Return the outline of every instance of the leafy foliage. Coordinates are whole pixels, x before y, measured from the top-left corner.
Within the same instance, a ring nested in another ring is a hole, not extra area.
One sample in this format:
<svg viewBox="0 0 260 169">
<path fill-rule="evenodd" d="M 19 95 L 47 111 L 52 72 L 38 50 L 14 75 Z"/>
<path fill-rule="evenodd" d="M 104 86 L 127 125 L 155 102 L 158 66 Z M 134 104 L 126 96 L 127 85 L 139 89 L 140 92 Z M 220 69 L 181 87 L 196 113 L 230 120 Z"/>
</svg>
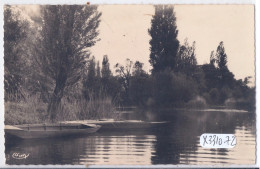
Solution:
<svg viewBox="0 0 260 169">
<path fill-rule="evenodd" d="M 4 79 L 4 85 L 6 94 L 20 92 L 21 84 L 23 79 L 23 73 L 26 66 L 24 65 L 26 64 L 24 58 L 22 57 L 22 53 L 24 53 L 23 44 L 23 43 L 27 37 L 28 33 L 27 32 L 28 27 L 28 23 L 20 18 L 19 17 L 20 12 L 16 12 L 10 7 L 12 6 L 5 6 L 4 9 L 4 64 L 4 72 L 5 70 Z"/>
<path fill-rule="evenodd" d="M 158 5 L 156 6 L 155 7 L 155 14 L 152 19 L 151 23 L 151 27 L 148 31 L 151 37 L 150 44 L 151 45 L 150 50 L 150 59 L 149 61 L 152 66 L 152 71 L 153 73 L 165 70 L 167 68 L 172 69 L 170 70 L 175 70 L 176 66 L 176 62 L 177 54 L 179 46 L 179 42 L 177 38 L 178 32 L 176 24 L 176 19 L 173 7 L 172 6 L 164 5 Z"/>
<path fill-rule="evenodd" d="M 102 68 L 101 73 L 102 71 L 102 77 L 103 79 L 107 79 L 111 76 L 111 72 L 110 67 L 109 60 L 107 55 L 104 55 L 102 63 Z"/>
<path fill-rule="evenodd" d="M 36 61 L 41 71 L 39 75 L 47 78 L 40 78 L 43 79 L 49 79 L 54 85 L 52 89 L 53 91 L 49 104 L 48 109 L 51 119 L 55 119 L 55 114 L 64 92 L 65 88 L 74 84 L 80 80 L 86 63 L 85 59 L 89 56 L 88 48 L 94 45 L 97 40 L 98 33 L 97 28 L 99 25 L 100 20 L 99 19 L 101 15 L 97 10 L 97 6 L 89 6 L 65 5 L 61 6 L 57 5 L 58 6 L 46 6 L 42 7 L 42 14 L 43 24 L 40 38 L 37 47 L 37 56 Z"/>
<path fill-rule="evenodd" d="M 101 78 L 98 74 L 98 69 L 96 69 L 96 64 L 94 56 L 93 58 L 89 60 L 87 65 L 87 69 L 83 77 L 83 93 L 85 97 L 86 100 L 95 99 L 100 96 L 101 88 L 101 83 L 100 85 Z"/>
<path fill-rule="evenodd" d="M 170 107 L 174 106 L 178 106 L 178 104 L 187 102 L 197 95 L 198 94 L 197 83 L 192 79 L 186 75 L 181 73 L 175 73 L 171 71 L 165 70 L 165 71 L 158 73 L 154 76 L 154 96 L 156 104 L 160 105 L 161 106 L 170 106 Z"/>
<path fill-rule="evenodd" d="M 143 70 L 143 63 L 136 61 L 133 67 L 133 70 L 129 88 L 130 88 L 129 96 L 132 103 L 132 104 L 141 106 L 146 105 L 147 102 L 150 97 L 152 97 L 152 92 L 151 94 L 152 88 L 152 80 L 148 74 Z"/>
<path fill-rule="evenodd" d="M 226 55 L 223 41 L 222 40 L 219 44 L 218 48 L 217 46 L 216 57 L 216 61 L 218 65 L 218 68 L 221 69 L 225 69 L 227 66 L 227 55 Z"/>
<path fill-rule="evenodd" d="M 197 64 L 195 49 L 195 40 L 192 45 L 192 46 L 189 45 L 187 37 L 184 42 L 184 45 L 181 45 L 179 49 L 178 55 L 177 66 L 177 71 L 183 72 L 187 74 L 193 73 L 195 69 Z"/>
<path fill-rule="evenodd" d="M 120 83 L 122 84 L 123 90 L 123 96 L 122 94 L 123 99 L 126 104 L 130 104 L 129 93 L 129 89 L 130 81 L 132 74 L 133 63 L 130 59 L 126 59 L 126 65 L 124 66 L 118 63 L 115 66 L 117 75 L 119 76 Z"/>
</svg>

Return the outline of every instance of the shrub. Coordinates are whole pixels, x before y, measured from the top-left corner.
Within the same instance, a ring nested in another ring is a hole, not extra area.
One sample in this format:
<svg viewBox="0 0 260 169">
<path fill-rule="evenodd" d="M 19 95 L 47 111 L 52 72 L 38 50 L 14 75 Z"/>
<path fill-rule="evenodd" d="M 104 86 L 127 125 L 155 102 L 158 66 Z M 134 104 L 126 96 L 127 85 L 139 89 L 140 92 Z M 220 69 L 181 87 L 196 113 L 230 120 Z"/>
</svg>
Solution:
<svg viewBox="0 0 260 169">
<path fill-rule="evenodd" d="M 229 98 L 225 101 L 224 105 L 228 107 L 233 108 L 236 106 L 237 102 L 234 98 Z"/>
<path fill-rule="evenodd" d="M 186 107 L 195 108 L 203 108 L 207 107 L 207 105 L 206 101 L 203 97 L 199 96 L 196 96 L 195 98 L 191 100 L 187 103 Z"/>
<path fill-rule="evenodd" d="M 232 98 L 233 96 L 232 95 L 232 91 L 229 87 L 225 86 L 221 88 L 220 93 L 220 100 L 219 100 L 221 104 L 224 104 L 225 102 L 228 98 Z"/>
<path fill-rule="evenodd" d="M 168 106 L 175 106 L 179 104 L 185 103 L 192 99 L 192 98 L 198 94 L 198 86 L 196 82 L 194 80 L 187 76 L 181 73 L 176 73 L 169 71 L 165 70 L 167 71 L 160 72 L 155 75 L 154 80 L 154 99 L 157 105 Z"/>
<path fill-rule="evenodd" d="M 220 95 L 218 89 L 216 88 L 212 88 L 209 92 L 210 98 L 209 103 L 213 105 L 218 105 L 219 103 L 219 99 Z"/>
</svg>

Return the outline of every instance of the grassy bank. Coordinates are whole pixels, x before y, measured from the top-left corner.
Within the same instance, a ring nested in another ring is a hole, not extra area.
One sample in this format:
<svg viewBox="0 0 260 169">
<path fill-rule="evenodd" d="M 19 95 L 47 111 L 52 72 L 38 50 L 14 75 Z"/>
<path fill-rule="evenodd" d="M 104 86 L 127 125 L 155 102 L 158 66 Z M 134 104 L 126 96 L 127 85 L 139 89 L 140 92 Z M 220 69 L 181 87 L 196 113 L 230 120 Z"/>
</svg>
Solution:
<svg viewBox="0 0 260 169">
<path fill-rule="evenodd" d="M 37 95 L 32 95 L 34 96 L 26 96 L 25 98 L 21 99 L 11 98 L 13 99 L 7 99 L 12 101 L 6 101 L 4 107 L 5 105 L 5 124 L 25 124 L 40 123 L 46 120 L 46 116 L 47 104 L 42 102 Z"/>
<path fill-rule="evenodd" d="M 59 110 L 57 114 L 57 121 L 80 120 L 93 119 L 97 119 L 110 118 L 117 119 L 118 117 L 118 113 L 116 113 L 116 111 L 115 107 L 112 102 L 112 99 L 109 97 L 105 97 L 103 98 L 95 99 L 91 99 L 87 101 L 83 98 L 71 101 L 70 101 L 63 99 Z"/>
<path fill-rule="evenodd" d="M 117 114 L 114 106 L 113 106 L 111 98 L 105 96 L 104 98 L 93 100 L 86 101 L 84 98 L 70 101 L 63 99 L 59 107 L 57 114 L 56 121 L 82 120 L 93 119 L 98 119 L 109 118 L 118 119 L 118 112 Z M 38 96 L 34 95 L 34 96 L 27 97 L 21 100 L 17 101 L 9 101 L 5 102 L 5 125 L 25 124 L 46 123 L 50 122 L 47 115 L 47 110 L 48 104 L 43 102 Z"/>
</svg>

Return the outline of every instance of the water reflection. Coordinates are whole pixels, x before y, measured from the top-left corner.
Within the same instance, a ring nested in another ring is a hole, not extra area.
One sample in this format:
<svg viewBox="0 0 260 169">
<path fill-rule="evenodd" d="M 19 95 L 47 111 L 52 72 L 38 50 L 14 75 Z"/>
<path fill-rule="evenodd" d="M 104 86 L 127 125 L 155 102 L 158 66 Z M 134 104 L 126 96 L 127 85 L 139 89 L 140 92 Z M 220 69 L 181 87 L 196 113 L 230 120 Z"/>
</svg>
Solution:
<svg viewBox="0 0 260 169">
<path fill-rule="evenodd" d="M 153 145 L 157 138 L 153 135 L 120 135 L 110 136 L 94 135 L 89 137 L 81 138 L 65 139 L 67 140 L 59 139 L 30 140 L 17 142 L 10 146 L 10 144 L 6 150 L 6 159 L 8 164 L 151 164 L 151 157 L 154 150 Z M 13 159 L 11 155 L 16 152 L 29 154 L 28 159 L 24 160 L 19 160 Z"/>
<path fill-rule="evenodd" d="M 166 125 L 156 129 L 133 131 L 98 132 L 92 135 L 85 137 L 62 139 L 26 140 L 14 141 L 7 140 L 7 143 L 12 143 L 6 145 L 6 160 L 7 164 L 105 164 L 127 164 L 138 165 L 161 164 L 247 164 L 255 164 L 255 117 L 254 113 L 237 112 L 214 112 L 178 110 L 159 110 L 155 111 L 133 112 L 128 114 L 124 113 L 125 119 L 138 119 L 154 121 L 170 121 Z M 204 133 L 216 133 L 235 134 L 237 138 L 237 145 L 232 149 L 205 149 L 199 146 L 199 136 Z M 21 160 L 13 159 L 11 155 L 15 152 L 22 153 L 29 153 L 30 155 L 27 159 Z M 139 113 L 143 116 L 138 116 Z"/>
<path fill-rule="evenodd" d="M 142 164 L 151 164 L 151 160 L 150 158 L 152 154 L 154 151 L 153 144 L 155 141 L 155 136 L 152 135 L 138 136 L 131 135 L 129 136 L 103 137 L 102 135 L 98 140 L 99 140 L 96 145 L 96 152 L 92 154 L 87 153 L 87 158 L 82 159 L 80 163 L 85 164 L 137 164 L 135 165 Z M 87 150 L 88 146 L 84 148 Z"/>
<path fill-rule="evenodd" d="M 251 132 L 246 132 L 245 127 L 237 127 L 235 130 L 235 134 L 237 138 L 237 144 L 234 148 L 230 149 L 205 149 L 200 146 L 199 142 L 198 140 L 196 147 L 198 148 L 195 156 L 193 152 L 189 157 L 188 152 L 187 152 L 180 154 L 181 158 L 180 160 L 180 164 L 187 164 L 187 162 L 194 165 L 197 164 L 207 164 L 209 165 L 213 163 L 224 164 L 242 164 L 244 165 L 255 164 L 255 147 L 255 136 L 250 133 Z"/>
</svg>

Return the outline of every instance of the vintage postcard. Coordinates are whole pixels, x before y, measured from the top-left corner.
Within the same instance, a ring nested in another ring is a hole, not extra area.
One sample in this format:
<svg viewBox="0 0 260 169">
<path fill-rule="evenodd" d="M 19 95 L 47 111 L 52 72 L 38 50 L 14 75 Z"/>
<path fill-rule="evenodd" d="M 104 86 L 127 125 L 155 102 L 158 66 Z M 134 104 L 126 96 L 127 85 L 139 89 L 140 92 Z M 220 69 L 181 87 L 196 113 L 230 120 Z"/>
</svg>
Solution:
<svg viewBox="0 0 260 169">
<path fill-rule="evenodd" d="M 4 100 L 5 159 L 7 165 L 154 165 L 194 165 L 198 166 L 209 165 L 219 166 L 242 165 L 256 166 L 256 109 L 255 56 L 255 15 L 254 4 L 184 5 L 179 4 L 135 5 L 107 5 L 86 3 L 81 5 L 17 5 L 5 4 L 3 9 L 4 21 Z"/>
</svg>

